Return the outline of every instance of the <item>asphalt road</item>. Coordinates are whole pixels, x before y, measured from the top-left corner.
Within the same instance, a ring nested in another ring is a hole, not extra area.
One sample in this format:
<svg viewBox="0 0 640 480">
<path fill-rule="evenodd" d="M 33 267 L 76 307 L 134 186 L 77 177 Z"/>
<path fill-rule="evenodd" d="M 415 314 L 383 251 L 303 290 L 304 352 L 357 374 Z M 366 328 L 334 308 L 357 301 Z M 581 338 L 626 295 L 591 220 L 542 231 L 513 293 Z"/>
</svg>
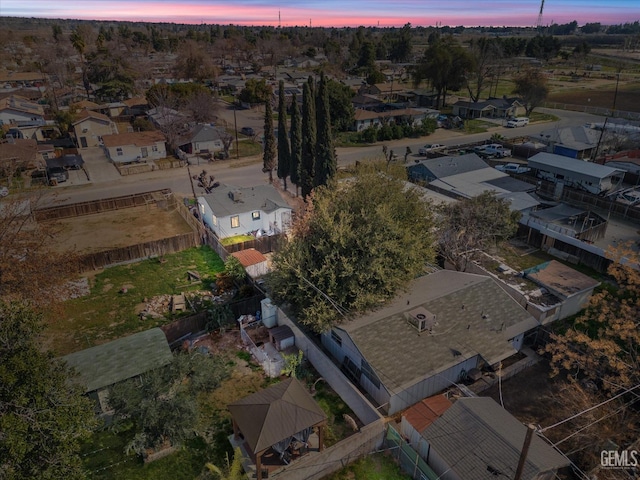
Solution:
<svg viewBox="0 0 640 480">
<path fill-rule="evenodd" d="M 73 185 L 62 185 L 52 188 L 48 198 L 51 204 L 73 203 L 168 188 L 178 195 L 191 196 L 205 193 L 190 178 L 204 169 L 221 183 L 239 186 L 252 186 L 268 183 L 268 175 L 262 172 L 262 161 L 260 156 L 249 159 L 234 159 L 206 164 L 121 177 L 114 173 L 115 168 L 99 155 L 89 155 L 87 162 L 90 180 Z M 452 130 L 439 129 L 432 135 L 418 139 L 404 139 L 386 142 L 387 147 L 395 151 L 402 160 L 407 146 L 412 152 L 407 161 L 423 158 L 417 154 L 419 148 L 426 143 L 440 143 L 450 147 L 471 143 L 486 141 L 494 133 L 499 133 L 507 138 L 526 136 L 536 137 L 544 130 L 548 130 L 557 126 L 581 125 L 590 122 L 604 121 L 604 118 L 578 112 L 539 109 L 553 114 L 560 118 L 558 122 L 534 124 L 518 128 L 508 128 L 497 125 L 485 133 L 468 135 Z M 372 146 L 341 148 L 337 149 L 338 164 L 342 166 L 365 160 L 383 159 L 382 144 Z M 252 126 L 256 121 L 257 112 L 239 109 L 236 113 L 238 126 Z"/>
</svg>

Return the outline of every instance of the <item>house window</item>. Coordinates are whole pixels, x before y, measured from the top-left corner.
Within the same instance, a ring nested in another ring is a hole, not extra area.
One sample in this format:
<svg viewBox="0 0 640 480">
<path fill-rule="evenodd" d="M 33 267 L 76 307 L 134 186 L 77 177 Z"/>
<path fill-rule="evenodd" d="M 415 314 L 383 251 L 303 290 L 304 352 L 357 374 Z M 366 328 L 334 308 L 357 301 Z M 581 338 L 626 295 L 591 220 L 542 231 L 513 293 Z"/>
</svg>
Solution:
<svg viewBox="0 0 640 480">
<path fill-rule="evenodd" d="M 380 380 L 367 362 L 363 358 L 361 361 L 361 372 L 376 388 L 380 389 Z"/>
<path fill-rule="evenodd" d="M 342 341 L 341 337 L 337 334 L 335 330 L 331 330 L 331 339 L 340 346 L 342 346 Z"/>
<path fill-rule="evenodd" d="M 239 217 L 238 215 L 234 215 L 236 216 L 232 216 L 230 220 L 231 222 L 231 228 L 237 228 L 240 226 Z"/>
<path fill-rule="evenodd" d="M 153 145 L 152 147 L 152 151 L 154 152 L 158 152 L 158 148 L 157 145 Z"/>
<path fill-rule="evenodd" d="M 259 220 L 260 218 L 260 211 L 255 211 L 253 212 L 252 213 L 252 219 L 255 220 Z"/>
<path fill-rule="evenodd" d="M 117 149 L 116 147 L 117 156 L 123 156 L 123 149 L 119 147 Z"/>
<path fill-rule="evenodd" d="M 217 226 L 218 225 L 218 221 L 216 215 L 212 214 L 212 222 L 214 226 Z M 204 205 L 203 208 L 204 210 Z"/>
<path fill-rule="evenodd" d="M 203 204 L 198 205 L 200 206 L 200 211 L 202 215 L 203 213 L 203 216 L 205 212 L 205 208 Z"/>
</svg>

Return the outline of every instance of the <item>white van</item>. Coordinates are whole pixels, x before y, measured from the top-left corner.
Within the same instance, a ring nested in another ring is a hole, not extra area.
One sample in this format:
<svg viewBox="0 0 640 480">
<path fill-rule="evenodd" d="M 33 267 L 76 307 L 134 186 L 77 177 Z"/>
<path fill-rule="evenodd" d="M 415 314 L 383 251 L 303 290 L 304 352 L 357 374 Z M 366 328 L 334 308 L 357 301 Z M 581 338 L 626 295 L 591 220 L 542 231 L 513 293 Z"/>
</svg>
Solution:
<svg viewBox="0 0 640 480">
<path fill-rule="evenodd" d="M 525 117 L 516 117 L 508 121 L 506 126 L 510 128 L 521 127 L 525 126 L 529 124 L 529 118 Z"/>
</svg>

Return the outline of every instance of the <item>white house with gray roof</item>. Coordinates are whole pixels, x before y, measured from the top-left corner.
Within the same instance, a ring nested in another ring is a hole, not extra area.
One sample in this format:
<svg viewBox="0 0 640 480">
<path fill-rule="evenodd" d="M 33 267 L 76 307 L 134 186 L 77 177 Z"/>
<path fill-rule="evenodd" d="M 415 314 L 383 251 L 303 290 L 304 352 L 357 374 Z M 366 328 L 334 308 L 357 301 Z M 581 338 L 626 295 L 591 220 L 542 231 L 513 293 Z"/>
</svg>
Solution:
<svg viewBox="0 0 640 480">
<path fill-rule="evenodd" d="M 283 199 L 276 189 L 271 185 L 263 185 L 251 187 L 237 187 L 221 185 L 209 194 L 198 197 L 199 212 L 203 223 L 213 231 L 219 239 L 258 231 L 262 234 L 271 235 L 287 231 L 291 223 L 291 215 L 292 209 Z"/>
<path fill-rule="evenodd" d="M 360 385 L 384 411 L 391 415 L 460 381 L 471 369 L 496 364 L 520 350 L 525 332 L 537 327 L 539 323 L 514 300 L 491 278 L 460 272 L 441 270 L 415 280 L 406 294 L 398 297 L 387 307 L 334 327 L 321 335 L 322 344 L 341 366 L 342 371 L 355 383 Z"/>
<path fill-rule="evenodd" d="M 426 461 L 441 480 L 491 480 L 497 478 L 515 478 L 526 433 L 527 427 L 491 398 L 485 397 L 460 398 L 420 433 L 427 446 Z M 570 460 L 534 434 L 531 441 L 521 475 L 521 480 L 550 480 L 557 478 L 556 473 L 559 469 L 569 466 Z"/>
<path fill-rule="evenodd" d="M 214 153 L 224 150 L 223 138 L 224 132 L 214 126 L 203 124 L 198 124 L 192 129 L 190 133 L 179 140 L 178 145 L 181 150 L 188 154 L 209 153 Z"/>
<path fill-rule="evenodd" d="M 565 156 L 542 152 L 535 155 L 528 159 L 528 166 L 536 170 L 538 177 L 563 185 L 584 190 L 596 195 L 614 191 L 619 188 L 624 177 L 624 171 L 595 163 L 571 158 Z"/>
</svg>

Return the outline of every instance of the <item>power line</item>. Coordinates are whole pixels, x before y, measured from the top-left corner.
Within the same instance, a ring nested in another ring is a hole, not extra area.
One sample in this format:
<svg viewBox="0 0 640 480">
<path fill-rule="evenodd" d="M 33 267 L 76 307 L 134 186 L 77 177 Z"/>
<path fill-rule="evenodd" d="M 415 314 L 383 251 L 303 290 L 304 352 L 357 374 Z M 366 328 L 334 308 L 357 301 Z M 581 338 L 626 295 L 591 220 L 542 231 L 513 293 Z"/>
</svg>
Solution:
<svg viewBox="0 0 640 480">
<path fill-rule="evenodd" d="M 638 388 L 640 388 L 640 384 L 639 384 L 616 395 L 615 396 L 600 403 L 573 415 L 561 421 L 549 426 L 539 430 L 540 434 L 541 433 L 565 423 L 576 418 L 597 408 L 618 398 Z"/>
</svg>

